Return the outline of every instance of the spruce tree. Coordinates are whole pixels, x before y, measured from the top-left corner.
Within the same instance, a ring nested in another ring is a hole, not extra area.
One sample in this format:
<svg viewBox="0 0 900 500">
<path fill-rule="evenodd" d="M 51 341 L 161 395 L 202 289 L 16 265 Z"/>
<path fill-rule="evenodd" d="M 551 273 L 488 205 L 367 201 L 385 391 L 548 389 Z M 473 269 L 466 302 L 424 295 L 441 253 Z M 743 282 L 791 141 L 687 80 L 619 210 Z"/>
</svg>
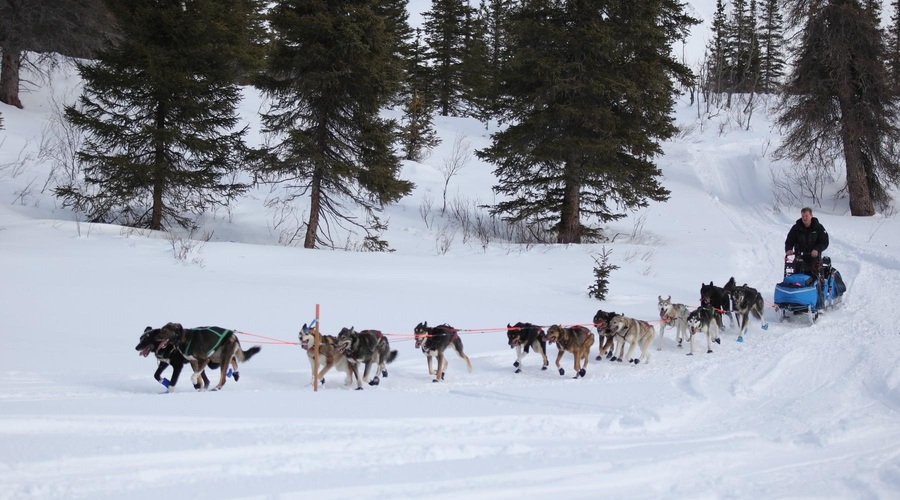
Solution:
<svg viewBox="0 0 900 500">
<path fill-rule="evenodd" d="M 479 9 L 479 14 L 484 30 L 484 38 L 485 60 L 481 69 L 482 75 L 482 85 L 478 94 L 478 117 L 483 121 L 499 116 L 502 105 L 502 76 L 509 58 L 509 17 L 515 3 L 513 0 L 482 0 Z"/>
<path fill-rule="evenodd" d="M 414 92 L 410 99 L 404 115 L 404 122 L 401 133 L 401 142 L 405 148 L 405 160 L 421 161 L 426 157 L 428 152 L 440 143 L 433 125 L 432 112 L 429 102 L 419 92 Z"/>
<path fill-rule="evenodd" d="M 174 223 L 190 226 L 189 213 L 201 213 L 212 206 L 225 205 L 246 188 L 231 176 L 242 167 L 245 146 L 242 140 L 246 129 L 234 130 L 238 123 L 236 108 L 241 94 L 233 79 L 253 64 L 252 23 L 254 3 L 243 0 L 171 0 L 167 2 L 127 2 L 110 4 L 122 30 L 121 39 L 114 44 L 109 42 L 99 51 L 96 61 L 78 64 L 85 87 L 76 105 L 65 108 L 66 119 L 84 132 L 84 143 L 76 155 L 85 180 L 56 188 L 55 192 L 65 205 L 85 213 L 89 220 L 162 230 Z"/>
<path fill-rule="evenodd" d="M 399 104 L 408 104 L 415 89 L 408 84 L 412 81 L 412 74 L 410 70 L 414 67 L 409 63 L 415 56 L 414 37 L 415 33 L 408 21 L 409 15 L 407 10 L 408 0 L 384 0 L 373 5 L 373 9 L 376 14 L 384 19 L 385 31 L 391 38 L 392 53 L 395 60 L 393 64 L 397 65 L 401 71 L 401 86 L 397 88 L 398 94 L 392 99 L 392 103 Z"/>
<path fill-rule="evenodd" d="M 431 9 L 423 13 L 425 38 L 427 49 L 427 58 L 431 67 L 432 86 L 437 102 L 437 107 L 441 116 L 462 115 L 464 111 L 465 88 L 463 79 L 464 65 L 467 49 L 466 44 L 471 34 L 468 30 L 473 26 L 468 20 L 472 10 L 464 0 L 433 0 Z"/>
<path fill-rule="evenodd" d="M 887 55 L 887 64 L 894 95 L 900 95 L 900 0 L 893 0 L 891 4 L 892 8 L 891 22 L 888 28 L 888 44 L 886 49 Z"/>
<path fill-rule="evenodd" d="M 310 205 L 304 241 L 306 249 L 323 245 L 333 246 L 332 224 L 350 223 L 366 231 L 370 249 L 384 249 L 382 242 L 370 232 L 384 229 L 376 214 L 386 203 L 395 201 L 409 192 L 413 184 L 398 178 L 400 162 L 392 147 L 398 129 L 395 122 L 381 118 L 379 114 L 399 86 L 400 69 L 394 56 L 394 38 L 386 27 L 385 18 L 377 13 L 378 0 L 352 0 L 311 2 L 307 0 L 279 0 L 273 4 L 269 19 L 273 32 L 273 41 L 266 71 L 257 84 L 272 104 L 262 117 L 265 130 L 273 140 L 261 172 L 273 180 L 291 183 L 293 196 L 310 195 Z M 359 223 L 343 206 L 348 201 L 359 205 L 367 212 L 368 224 Z"/>
<path fill-rule="evenodd" d="M 41 55 L 56 53 L 72 57 L 87 58 L 92 56 L 94 51 L 101 46 L 105 36 L 113 36 L 115 27 L 103 0 L 9 0 L 0 2 L 0 102 L 23 108 L 19 95 L 21 83 L 20 69 L 27 66 L 40 69 Z"/>
<path fill-rule="evenodd" d="M 697 21 L 684 13 L 684 7 L 679 1 L 566 1 L 540 0 L 526 2 L 512 15 L 511 28 L 512 39 L 510 64 L 503 80 L 510 98 L 505 118 L 512 124 L 506 129 L 492 135 L 492 145 L 477 155 L 495 165 L 498 183 L 493 190 L 506 198 L 491 209 L 506 219 L 553 226 L 559 243 L 578 243 L 597 234 L 583 219 L 605 222 L 625 217 L 619 210 L 648 206 L 648 200 L 665 201 L 670 193 L 658 181 L 660 172 L 652 159 L 662 152 L 658 141 L 672 136 L 676 130 L 670 114 L 674 101 L 675 83 L 691 84 L 691 71 L 673 58 L 670 50 L 674 41 L 685 38 L 688 28 Z"/>
<path fill-rule="evenodd" d="M 851 216 L 873 216 L 877 206 L 884 207 L 892 202 L 887 188 L 898 186 L 900 179 L 900 166 L 894 153 L 900 141 L 897 103 L 892 97 L 892 91 L 884 62 L 884 46 L 878 20 L 864 9 L 857 0 L 829 0 L 813 10 L 807 9 L 804 1 L 792 0 L 790 17 L 795 26 L 802 26 L 800 41 L 795 58 L 795 65 L 783 89 L 782 113 L 777 122 L 787 130 L 782 145 L 776 152 L 776 157 L 807 163 L 814 169 L 832 169 L 833 158 L 842 155 L 844 160 Z"/>
<path fill-rule="evenodd" d="M 704 89 L 707 93 L 707 101 L 711 101 L 709 93 L 721 93 L 727 89 L 726 76 L 729 72 L 728 67 L 727 37 L 730 30 L 723 0 L 716 0 L 716 8 L 711 25 L 712 37 L 706 49 L 707 59 L 706 70 L 707 78 Z"/>
<path fill-rule="evenodd" d="M 760 91 L 764 93 L 775 93 L 784 75 L 786 63 L 784 41 L 784 21 L 779 8 L 779 0 L 764 0 L 760 20 L 760 26 L 759 30 L 760 36 Z"/>
<path fill-rule="evenodd" d="M 729 25 L 728 42 L 729 80 L 729 90 L 733 92 L 749 92 L 753 90 L 758 79 L 759 63 L 759 46 L 756 28 L 756 5 L 755 0 L 734 0 L 733 5 L 732 19 Z"/>
</svg>

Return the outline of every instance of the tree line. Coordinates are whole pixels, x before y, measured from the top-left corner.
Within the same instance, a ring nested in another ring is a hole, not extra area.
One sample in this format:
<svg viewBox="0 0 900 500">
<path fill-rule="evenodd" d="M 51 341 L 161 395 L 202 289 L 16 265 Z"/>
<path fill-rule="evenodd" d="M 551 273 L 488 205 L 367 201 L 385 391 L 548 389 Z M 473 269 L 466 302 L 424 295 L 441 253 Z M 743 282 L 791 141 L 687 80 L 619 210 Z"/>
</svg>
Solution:
<svg viewBox="0 0 900 500">
<path fill-rule="evenodd" d="M 887 189 L 898 181 L 897 165 L 892 160 L 897 82 L 900 40 L 897 14 L 886 34 L 878 29 L 874 2 L 850 0 L 789 0 L 788 21 L 783 21 L 777 0 L 718 2 L 706 61 L 697 76 L 670 50 L 699 21 L 687 14 L 684 2 L 673 0 L 482 0 L 477 6 L 466 0 L 433 0 L 420 28 L 410 27 L 406 0 L 169 0 L 138 2 L 87 0 L 5 0 L 0 3 L 0 101 L 20 107 L 18 69 L 29 55 L 52 50 L 88 58 L 78 61 L 84 89 L 77 102 L 64 110 L 67 121 L 84 135 L 76 154 L 81 175 L 54 190 L 62 203 L 95 221 L 158 229 L 192 225 L 192 216 L 231 202 L 251 187 L 240 178 L 283 186 L 287 200 L 303 197 L 310 203 L 302 234 L 305 248 L 334 246 L 334 229 L 349 224 L 364 232 L 366 249 L 383 250 L 381 210 L 411 192 L 412 183 L 399 177 L 401 159 L 420 160 L 436 143 L 434 116 L 468 116 L 505 125 L 477 155 L 493 166 L 502 200 L 489 209 L 506 220 L 546 228 L 560 244 L 599 240 L 603 223 L 625 217 L 624 212 L 669 198 L 654 160 L 662 153 L 660 143 L 677 133 L 670 114 L 680 89 L 699 87 L 707 97 L 749 92 L 780 93 L 785 101 L 780 123 L 789 130 L 779 155 L 808 162 L 803 148 L 840 148 L 848 168 L 848 190 L 854 215 L 865 215 L 888 200 Z M 237 106 L 244 85 L 253 85 L 268 99 L 260 113 L 266 143 L 253 149 L 245 143 L 246 129 L 238 128 Z M 827 60 L 818 53 L 839 24 L 844 27 L 843 54 Z M 785 31 L 797 32 L 794 72 L 785 75 Z M 802 124 L 817 118 L 830 134 L 808 133 Z M 381 111 L 393 107 L 403 110 L 402 120 L 385 119 Z M 804 116 L 811 104 L 803 99 L 814 99 L 823 116 Z M 843 63 L 845 83 L 829 81 Z M 855 209 L 861 191 L 870 196 L 869 205 Z M 353 216 L 348 204 L 364 209 L 364 221 Z M 804 57 L 821 66 L 809 72 Z"/>
</svg>

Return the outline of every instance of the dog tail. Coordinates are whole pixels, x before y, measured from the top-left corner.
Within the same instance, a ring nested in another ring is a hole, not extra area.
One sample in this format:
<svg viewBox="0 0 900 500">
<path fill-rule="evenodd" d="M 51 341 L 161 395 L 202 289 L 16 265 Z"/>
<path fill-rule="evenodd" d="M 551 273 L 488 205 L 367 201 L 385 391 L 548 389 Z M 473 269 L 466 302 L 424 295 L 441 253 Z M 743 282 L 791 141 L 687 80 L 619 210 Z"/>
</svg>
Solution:
<svg viewBox="0 0 900 500">
<path fill-rule="evenodd" d="M 249 349 L 243 350 L 238 349 L 236 352 L 236 356 L 240 362 L 245 362 L 251 358 L 261 350 L 261 346 L 254 346 Z"/>
<path fill-rule="evenodd" d="M 398 354 L 398 350 L 393 350 L 391 351 L 390 351 L 388 356 L 386 360 L 386 363 L 392 363 L 396 358 Z"/>
</svg>

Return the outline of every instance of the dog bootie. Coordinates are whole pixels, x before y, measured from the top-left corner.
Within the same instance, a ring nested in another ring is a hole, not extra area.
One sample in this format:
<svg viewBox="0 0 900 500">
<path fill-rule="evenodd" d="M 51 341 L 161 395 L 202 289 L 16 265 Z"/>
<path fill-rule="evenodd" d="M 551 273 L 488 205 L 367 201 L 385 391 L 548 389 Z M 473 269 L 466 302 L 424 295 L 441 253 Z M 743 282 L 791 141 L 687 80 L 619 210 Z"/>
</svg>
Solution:
<svg viewBox="0 0 900 500">
<path fill-rule="evenodd" d="M 159 381 L 164 387 L 169 388 L 170 386 L 170 380 L 167 378 L 163 378 Z"/>
</svg>

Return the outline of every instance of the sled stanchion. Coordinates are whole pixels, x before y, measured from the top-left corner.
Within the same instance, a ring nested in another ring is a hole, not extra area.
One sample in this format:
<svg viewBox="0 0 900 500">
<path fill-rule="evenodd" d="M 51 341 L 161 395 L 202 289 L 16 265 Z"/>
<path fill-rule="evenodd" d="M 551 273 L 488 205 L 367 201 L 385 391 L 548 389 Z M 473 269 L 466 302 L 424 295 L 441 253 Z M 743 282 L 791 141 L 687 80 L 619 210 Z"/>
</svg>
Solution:
<svg viewBox="0 0 900 500">
<path fill-rule="evenodd" d="M 314 339 L 314 354 L 313 377 L 313 384 L 314 392 L 317 392 L 318 388 L 318 374 L 319 362 L 320 336 L 320 330 L 319 326 L 320 322 L 320 305 L 317 303 L 315 307 L 315 316 Z"/>
</svg>

